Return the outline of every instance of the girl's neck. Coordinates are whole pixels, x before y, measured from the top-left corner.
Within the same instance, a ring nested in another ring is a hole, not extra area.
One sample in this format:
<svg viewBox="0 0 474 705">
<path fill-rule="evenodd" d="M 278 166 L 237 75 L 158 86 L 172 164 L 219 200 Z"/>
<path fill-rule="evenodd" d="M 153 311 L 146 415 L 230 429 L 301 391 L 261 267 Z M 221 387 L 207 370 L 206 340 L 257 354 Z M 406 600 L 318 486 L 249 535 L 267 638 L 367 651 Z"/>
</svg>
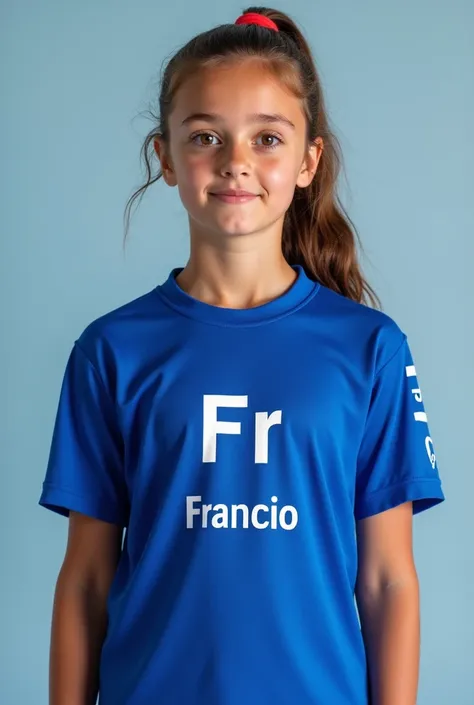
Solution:
<svg viewBox="0 0 474 705">
<path fill-rule="evenodd" d="M 187 294 L 207 304 L 227 308 L 244 309 L 262 305 L 284 294 L 293 284 L 297 277 L 295 271 L 286 261 L 281 253 L 273 258 L 265 257 L 258 257 L 256 253 L 246 252 L 223 257 L 221 253 L 215 256 L 191 256 L 187 264 L 177 277 L 176 282 Z"/>
</svg>

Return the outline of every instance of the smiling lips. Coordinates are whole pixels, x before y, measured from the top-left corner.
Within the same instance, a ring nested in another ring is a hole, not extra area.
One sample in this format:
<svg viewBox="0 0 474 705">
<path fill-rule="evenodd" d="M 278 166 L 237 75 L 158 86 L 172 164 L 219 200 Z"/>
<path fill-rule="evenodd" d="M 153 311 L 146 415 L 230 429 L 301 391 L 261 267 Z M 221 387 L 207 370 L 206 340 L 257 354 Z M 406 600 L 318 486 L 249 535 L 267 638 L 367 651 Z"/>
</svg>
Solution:
<svg viewBox="0 0 474 705">
<path fill-rule="evenodd" d="M 238 189 L 227 189 L 209 194 L 226 203 L 233 204 L 239 204 L 247 202 L 256 198 L 258 198 L 258 195 L 244 190 Z"/>
</svg>

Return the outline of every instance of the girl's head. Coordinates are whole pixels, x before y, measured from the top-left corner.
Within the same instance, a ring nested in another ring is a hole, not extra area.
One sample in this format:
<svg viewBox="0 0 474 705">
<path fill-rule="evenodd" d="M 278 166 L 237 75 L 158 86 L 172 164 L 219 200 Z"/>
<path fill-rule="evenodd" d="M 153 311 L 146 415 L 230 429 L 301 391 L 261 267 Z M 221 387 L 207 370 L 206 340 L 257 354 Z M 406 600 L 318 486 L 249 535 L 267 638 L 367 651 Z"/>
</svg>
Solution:
<svg viewBox="0 0 474 705">
<path fill-rule="evenodd" d="M 146 183 L 131 196 L 126 207 L 127 231 L 132 203 L 153 183 L 163 177 L 168 185 L 177 187 L 195 233 L 214 238 L 278 232 L 284 257 L 290 265 L 300 264 L 311 278 L 352 299 L 379 304 L 376 295 L 362 276 L 357 260 L 355 231 L 338 198 L 336 189 L 341 160 L 339 144 L 330 129 L 319 77 L 307 42 L 292 20 L 281 11 L 251 6 L 244 14 L 256 13 L 269 19 L 276 29 L 255 24 L 232 24 L 219 26 L 193 38 L 172 57 L 164 70 L 159 101 L 159 115 L 142 148 L 148 177 Z M 214 195 L 225 190 L 244 190 L 255 196 L 242 205 L 230 206 Z M 150 161 L 158 156 L 160 168 L 154 177 Z"/>
</svg>

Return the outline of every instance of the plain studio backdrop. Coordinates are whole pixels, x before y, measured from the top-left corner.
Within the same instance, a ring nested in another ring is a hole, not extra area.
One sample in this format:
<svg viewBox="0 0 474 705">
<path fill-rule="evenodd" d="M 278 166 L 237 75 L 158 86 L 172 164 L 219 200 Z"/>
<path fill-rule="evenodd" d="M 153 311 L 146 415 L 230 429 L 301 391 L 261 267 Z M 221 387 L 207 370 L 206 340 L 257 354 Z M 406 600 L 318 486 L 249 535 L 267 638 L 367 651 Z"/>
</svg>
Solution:
<svg viewBox="0 0 474 705">
<path fill-rule="evenodd" d="M 0 702 L 4 705 L 47 705 L 50 622 L 54 585 L 65 548 L 68 521 L 38 507 L 64 367 L 74 340 L 91 320 L 160 284 L 173 266 L 184 266 L 188 253 L 187 219 L 176 189 L 169 189 L 162 181 L 152 187 L 133 217 L 128 248 L 122 252 L 123 206 L 143 176 L 138 158 L 143 137 L 151 126 L 145 112 L 155 105 L 162 61 L 194 34 L 236 19 L 245 6 L 239 2 L 118 0 L 2 0 L 0 13 L 1 129 L 1 392 L 0 593 Z M 321 74 L 330 115 L 343 149 L 347 173 L 341 177 L 341 197 L 360 234 L 365 252 L 361 260 L 367 277 L 382 298 L 384 309 L 408 335 L 417 367 L 447 502 L 415 518 L 415 552 L 422 595 L 422 648 L 419 705 L 471 705 L 474 701 L 474 520 L 473 405 L 474 296 L 472 289 L 474 218 L 474 56 L 472 0 L 322 1 L 293 0 L 274 4 L 297 19 L 309 39 Z"/>
</svg>

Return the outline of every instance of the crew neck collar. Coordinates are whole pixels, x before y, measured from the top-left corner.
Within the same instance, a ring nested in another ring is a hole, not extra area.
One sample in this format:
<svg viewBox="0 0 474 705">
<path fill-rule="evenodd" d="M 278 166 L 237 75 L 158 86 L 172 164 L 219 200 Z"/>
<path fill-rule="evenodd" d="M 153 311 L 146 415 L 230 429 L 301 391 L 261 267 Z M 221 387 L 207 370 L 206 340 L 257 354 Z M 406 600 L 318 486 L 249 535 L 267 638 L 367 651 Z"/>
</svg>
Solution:
<svg viewBox="0 0 474 705">
<path fill-rule="evenodd" d="M 319 290 L 320 285 L 309 278 L 301 265 L 291 265 L 297 274 L 297 278 L 288 290 L 274 299 L 260 306 L 242 309 L 220 307 L 206 303 L 187 294 L 177 283 L 176 278 L 183 269 L 182 267 L 172 269 L 166 281 L 156 288 L 157 293 L 163 298 L 168 305 L 183 315 L 209 324 L 227 326 L 252 326 L 270 322 L 290 314 L 308 302 Z"/>
</svg>

